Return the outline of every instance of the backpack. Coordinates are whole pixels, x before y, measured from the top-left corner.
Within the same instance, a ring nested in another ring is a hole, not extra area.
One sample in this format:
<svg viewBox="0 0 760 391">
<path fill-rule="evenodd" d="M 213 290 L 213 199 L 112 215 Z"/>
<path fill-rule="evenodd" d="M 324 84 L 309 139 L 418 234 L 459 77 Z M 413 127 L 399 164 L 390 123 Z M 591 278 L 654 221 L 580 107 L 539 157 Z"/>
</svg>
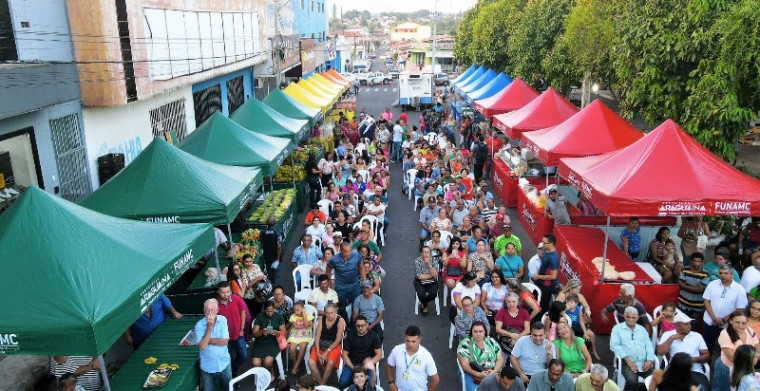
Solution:
<svg viewBox="0 0 760 391">
<path fill-rule="evenodd" d="M 488 149 L 486 144 L 480 141 L 477 145 L 477 152 L 476 157 L 479 163 L 483 163 L 487 161 L 488 155 Z"/>
</svg>

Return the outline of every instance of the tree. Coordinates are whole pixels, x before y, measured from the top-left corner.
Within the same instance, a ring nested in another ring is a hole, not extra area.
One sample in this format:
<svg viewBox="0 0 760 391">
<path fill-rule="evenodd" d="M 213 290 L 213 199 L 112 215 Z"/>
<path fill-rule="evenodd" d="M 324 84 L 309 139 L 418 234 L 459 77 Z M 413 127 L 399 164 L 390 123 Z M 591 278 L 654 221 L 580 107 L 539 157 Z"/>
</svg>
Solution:
<svg viewBox="0 0 760 391">
<path fill-rule="evenodd" d="M 467 64 L 478 63 L 479 60 L 476 54 L 479 50 L 478 46 L 474 41 L 473 28 L 476 21 L 482 8 L 498 0 L 479 0 L 474 6 L 465 12 L 458 26 L 456 36 L 455 43 L 453 51 L 455 56 L 460 63 Z"/>
<path fill-rule="evenodd" d="M 473 25 L 472 40 L 470 51 L 476 62 L 490 68 L 497 70 L 511 71 L 513 62 L 508 53 L 508 41 L 515 27 L 519 22 L 522 7 L 526 4 L 524 0 L 500 0 L 482 6 Z"/>
</svg>

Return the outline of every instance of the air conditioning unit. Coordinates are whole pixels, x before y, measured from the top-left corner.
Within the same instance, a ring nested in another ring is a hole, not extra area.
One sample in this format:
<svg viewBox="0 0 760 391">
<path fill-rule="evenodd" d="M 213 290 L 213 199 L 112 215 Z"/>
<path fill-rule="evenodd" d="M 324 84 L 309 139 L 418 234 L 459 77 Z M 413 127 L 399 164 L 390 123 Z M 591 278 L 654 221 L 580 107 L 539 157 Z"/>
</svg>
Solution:
<svg viewBox="0 0 760 391">
<path fill-rule="evenodd" d="M 255 89 L 259 89 L 263 87 L 264 85 L 264 80 L 261 78 L 254 78 L 254 87 Z"/>
</svg>

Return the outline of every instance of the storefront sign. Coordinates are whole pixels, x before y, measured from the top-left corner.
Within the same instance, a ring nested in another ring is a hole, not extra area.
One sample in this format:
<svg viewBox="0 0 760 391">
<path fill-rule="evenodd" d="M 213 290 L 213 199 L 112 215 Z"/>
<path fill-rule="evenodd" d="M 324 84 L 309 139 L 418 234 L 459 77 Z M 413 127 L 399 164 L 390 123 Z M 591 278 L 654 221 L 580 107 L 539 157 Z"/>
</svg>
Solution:
<svg viewBox="0 0 760 391">
<path fill-rule="evenodd" d="M 19 350 L 19 344 L 18 337 L 16 333 L 0 333 L 0 354 L 10 350 Z"/>
<path fill-rule="evenodd" d="M 316 67 L 315 48 L 315 39 L 300 39 L 300 54 L 302 66 L 302 75 L 306 75 L 308 73 L 313 72 Z"/>
<path fill-rule="evenodd" d="M 535 224 L 536 222 L 534 217 L 526 203 L 523 203 L 523 211 L 522 215 L 525 221 L 530 227 L 531 231 L 535 231 Z"/>
<path fill-rule="evenodd" d="M 280 70 L 285 71 L 297 65 L 301 62 L 301 58 L 299 41 L 300 39 L 298 34 L 293 35 L 281 36 L 281 46 L 283 58 L 281 59 Z"/>
</svg>

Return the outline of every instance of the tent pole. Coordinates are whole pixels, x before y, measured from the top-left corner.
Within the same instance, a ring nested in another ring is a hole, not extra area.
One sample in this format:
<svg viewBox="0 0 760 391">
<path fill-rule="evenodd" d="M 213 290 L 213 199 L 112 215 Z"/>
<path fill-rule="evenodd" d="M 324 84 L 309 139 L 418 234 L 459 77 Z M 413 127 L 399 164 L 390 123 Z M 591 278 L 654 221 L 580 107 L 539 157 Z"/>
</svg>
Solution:
<svg viewBox="0 0 760 391">
<path fill-rule="evenodd" d="M 218 247 L 217 245 L 214 252 L 215 262 L 218 274 L 217 275 L 217 279 L 220 279 L 221 277 L 221 269 L 218 254 Z"/>
<path fill-rule="evenodd" d="M 266 185 L 264 184 L 262 184 L 262 190 L 264 197 L 263 204 L 265 208 L 266 217 L 268 218 L 270 215 L 269 209 L 267 204 L 266 201 L 267 192 L 266 191 Z M 270 174 L 270 183 L 273 179 L 273 178 Z"/>
<path fill-rule="evenodd" d="M 272 213 L 274 216 L 275 210 L 275 204 L 274 195 L 273 180 L 270 180 L 270 190 L 272 194 L 271 207 L 272 205 Z"/>
<path fill-rule="evenodd" d="M 604 272 L 606 264 L 606 259 L 608 243 L 608 239 L 610 223 L 610 217 L 608 214 L 607 218 L 605 232 L 605 237 L 603 247 L 603 260 L 601 273 L 600 282 L 603 282 L 604 278 Z"/>
<path fill-rule="evenodd" d="M 231 227 L 231 224 L 228 222 L 227 224 L 228 234 L 230 246 L 231 249 L 233 244 L 233 243 Z"/>
<path fill-rule="evenodd" d="M 103 386 L 106 391 L 110 391 L 111 390 L 109 380 L 107 375 L 107 371 L 104 358 L 102 354 L 98 356 L 99 369 L 103 382 Z"/>
<path fill-rule="evenodd" d="M 545 200 L 549 197 L 549 193 L 548 189 L 549 183 L 549 176 L 548 172 L 545 166 L 545 183 L 546 183 L 544 192 Z M 545 206 L 544 208 L 544 216 L 546 216 L 547 215 L 546 208 Z"/>
</svg>

